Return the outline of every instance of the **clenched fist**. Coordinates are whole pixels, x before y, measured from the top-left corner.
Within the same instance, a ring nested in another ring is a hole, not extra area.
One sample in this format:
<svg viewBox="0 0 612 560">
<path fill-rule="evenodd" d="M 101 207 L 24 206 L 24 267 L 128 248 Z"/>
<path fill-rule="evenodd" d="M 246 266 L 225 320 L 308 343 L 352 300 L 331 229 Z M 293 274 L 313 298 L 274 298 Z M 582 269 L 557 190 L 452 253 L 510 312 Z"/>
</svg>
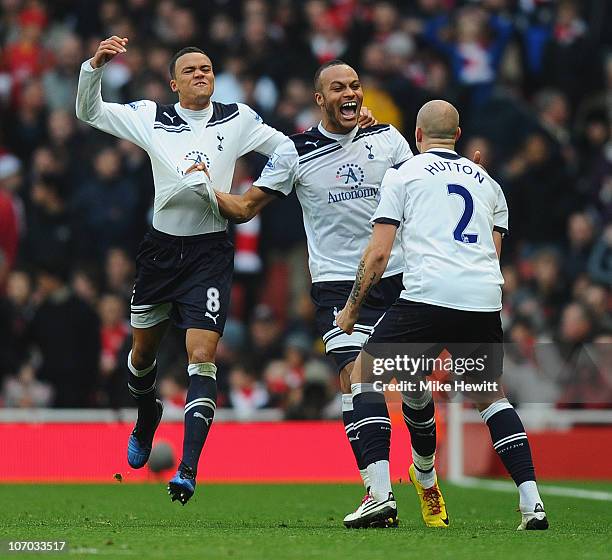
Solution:
<svg viewBox="0 0 612 560">
<path fill-rule="evenodd" d="M 91 66 L 94 68 L 99 68 L 108 62 L 117 55 L 127 52 L 126 47 L 129 38 L 122 38 L 115 36 L 110 37 L 101 42 L 94 56 L 91 60 Z"/>
</svg>

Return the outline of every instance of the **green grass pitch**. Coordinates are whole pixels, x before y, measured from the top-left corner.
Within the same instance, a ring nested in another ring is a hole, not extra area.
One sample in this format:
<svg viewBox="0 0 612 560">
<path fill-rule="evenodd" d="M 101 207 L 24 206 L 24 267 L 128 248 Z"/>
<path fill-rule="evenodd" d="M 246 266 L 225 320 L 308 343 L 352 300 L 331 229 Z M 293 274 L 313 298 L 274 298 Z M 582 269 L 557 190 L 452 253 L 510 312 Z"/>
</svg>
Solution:
<svg viewBox="0 0 612 560">
<path fill-rule="evenodd" d="M 192 501 L 185 506 L 170 502 L 163 485 L 118 483 L 111 485 L 0 485 L 0 540 L 66 540 L 70 548 L 70 553 L 0 553 L 1 558 L 93 558 L 283 560 L 348 559 L 389 560 L 413 558 L 418 560 L 504 558 L 547 559 L 600 559 L 612 557 L 612 506 L 610 502 L 543 495 L 551 526 L 548 532 L 515 532 L 519 519 L 516 494 L 465 488 L 442 484 L 452 524 L 449 529 L 428 529 L 422 524 L 414 491 L 410 484 L 395 485 L 400 519 L 399 529 L 347 530 L 342 525 L 342 517 L 359 503 L 363 490 L 357 485 L 200 485 Z M 612 485 L 572 483 L 575 487 L 612 490 Z"/>
</svg>

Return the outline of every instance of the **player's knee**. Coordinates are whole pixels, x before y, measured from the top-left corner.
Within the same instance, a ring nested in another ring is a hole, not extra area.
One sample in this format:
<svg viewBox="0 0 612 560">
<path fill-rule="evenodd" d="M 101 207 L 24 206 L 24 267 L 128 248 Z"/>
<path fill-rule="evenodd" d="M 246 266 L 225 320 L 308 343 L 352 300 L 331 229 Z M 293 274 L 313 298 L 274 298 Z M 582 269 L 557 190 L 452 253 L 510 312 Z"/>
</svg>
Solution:
<svg viewBox="0 0 612 560">
<path fill-rule="evenodd" d="M 351 392 L 351 387 L 350 376 L 342 376 L 341 374 L 340 379 L 340 389 L 343 394 L 350 394 Z"/>
<path fill-rule="evenodd" d="M 352 369 L 352 362 L 350 365 L 351 367 L 345 366 L 340 372 L 340 389 L 343 394 L 351 394 L 351 375 L 350 373 Z"/>
<path fill-rule="evenodd" d="M 402 401 L 405 405 L 414 410 L 421 410 L 427 406 L 432 399 L 432 394 L 428 389 L 420 391 L 402 392 Z"/>
<path fill-rule="evenodd" d="M 190 364 L 197 364 L 210 362 L 214 362 L 214 353 L 202 347 L 192 349 L 188 357 Z"/>
<path fill-rule="evenodd" d="M 479 412 L 482 412 L 492 405 L 499 401 L 508 402 L 505 393 L 501 387 L 496 390 L 485 393 L 481 392 L 474 394 L 468 395 L 472 401 Z"/>
<path fill-rule="evenodd" d="M 359 355 L 353 364 L 350 373 L 350 381 L 351 385 L 358 384 L 372 384 L 375 380 L 380 378 L 374 376 L 372 366 L 372 358 L 362 352 Z"/>
<path fill-rule="evenodd" d="M 141 345 L 133 345 L 129 360 L 130 360 L 132 366 L 137 370 L 143 370 L 151 366 L 154 362 L 156 358 L 156 354 L 153 350 L 145 348 Z"/>
</svg>

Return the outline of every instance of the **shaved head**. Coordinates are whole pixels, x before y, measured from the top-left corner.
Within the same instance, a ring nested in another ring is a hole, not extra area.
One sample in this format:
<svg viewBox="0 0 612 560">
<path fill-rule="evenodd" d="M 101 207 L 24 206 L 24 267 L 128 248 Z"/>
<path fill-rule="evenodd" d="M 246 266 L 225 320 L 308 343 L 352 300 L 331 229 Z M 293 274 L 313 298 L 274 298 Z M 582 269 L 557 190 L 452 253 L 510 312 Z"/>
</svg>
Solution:
<svg viewBox="0 0 612 560">
<path fill-rule="evenodd" d="M 422 106 L 417 115 L 416 124 L 417 128 L 422 129 L 424 136 L 431 140 L 455 140 L 457 131 L 459 126 L 459 114 L 456 108 L 451 104 L 442 100 L 433 100 Z"/>
</svg>

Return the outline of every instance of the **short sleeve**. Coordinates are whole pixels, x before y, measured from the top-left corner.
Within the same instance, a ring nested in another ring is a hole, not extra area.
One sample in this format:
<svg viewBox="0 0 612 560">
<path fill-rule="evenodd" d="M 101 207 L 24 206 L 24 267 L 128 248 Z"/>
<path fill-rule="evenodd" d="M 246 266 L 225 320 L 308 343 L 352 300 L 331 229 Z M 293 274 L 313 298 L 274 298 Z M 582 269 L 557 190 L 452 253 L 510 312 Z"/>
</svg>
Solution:
<svg viewBox="0 0 612 560">
<path fill-rule="evenodd" d="M 285 137 L 281 144 L 276 148 L 266 164 L 259 178 L 252 184 L 255 186 L 267 192 L 285 196 L 290 194 L 297 179 L 298 163 L 298 154 L 293 143 L 289 138 Z"/>
<path fill-rule="evenodd" d="M 503 191 L 499 185 L 500 184 L 494 183 L 497 191 L 497 196 L 494 213 L 494 231 L 498 231 L 504 236 L 508 234 L 509 217 L 508 206 Z"/>
<path fill-rule="evenodd" d="M 380 192 L 380 200 L 378 206 L 371 219 L 371 223 L 385 223 L 395 225 L 399 227 L 403 220 L 405 204 L 406 188 L 400 175 L 396 169 L 391 168 L 386 172 L 381 185 Z"/>
<path fill-rule="evenodd" d="M 255 111 L 245 104 L 238 103 L 241 127 L 239 156 L 255 151 L 270 157 L 274 151 L 286 137 L 283 133 L 265 124 L 262 119 Z"/>
<path fill-rule="evenodd" d="M 394 126 L 390 125 L 391 139 L 392 143 L 391 160 L 392 165 L 397 165 L 402 163 L 413 157 L 413 154 L 408 142 L 405 138 Z"/>
</svg>

